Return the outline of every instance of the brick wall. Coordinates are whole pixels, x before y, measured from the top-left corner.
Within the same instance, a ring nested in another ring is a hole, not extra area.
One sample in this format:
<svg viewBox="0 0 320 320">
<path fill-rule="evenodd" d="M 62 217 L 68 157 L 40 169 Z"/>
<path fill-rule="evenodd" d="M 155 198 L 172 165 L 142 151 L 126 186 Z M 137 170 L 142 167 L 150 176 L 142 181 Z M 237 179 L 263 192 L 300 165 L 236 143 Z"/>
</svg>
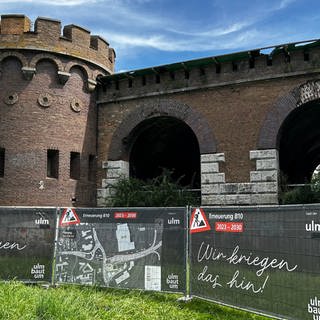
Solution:
<svg viewBox="0 0 320 320">
<path fill-rule="evenodd" d="M 31 80 L 26 80 L 21 71 L 21 64 L 17 58 L 8 58 L 2 61 L 2 75 L 0 81 L 1 90 L 0 95 L 0 146 L 5 149 L 5 164 L 4 177 L 0 179 L 0 205 L 16 205 L 69 206 L 73 205 L 88 206 L 95 206 L 96 183 L 88 180 L 88 163 L 89 155 L 96 155 L 96 112 L 95 103 L 90 92 L 86 90 L 85 76 L 82 70 L 78 68 L 72 68 L 70 77 L 64 85 L 59 82 L 56 67 L 53 61 L 41 60 L 36 67 L 36 73 Z M 54 149 L 59 150 L 59 175 L 58 179 L 47 177 L 47 149 Z M 69 170 L 70 152 L 79 152 L 81 156 L 81 176 L 79 180 L 70 179 Z M 71 201 L 73 197 L 76 201 Z M 76 104 L 77 108 L 73 108 Z"/>
</svg>

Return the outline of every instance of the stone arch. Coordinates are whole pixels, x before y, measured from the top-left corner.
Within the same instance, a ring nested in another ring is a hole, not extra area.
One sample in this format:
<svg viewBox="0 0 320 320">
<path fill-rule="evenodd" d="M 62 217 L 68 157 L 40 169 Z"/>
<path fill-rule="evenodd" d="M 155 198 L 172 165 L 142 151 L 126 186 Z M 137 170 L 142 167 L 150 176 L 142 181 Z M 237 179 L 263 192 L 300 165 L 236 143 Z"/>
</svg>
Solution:
<svg viewBox="0 0 320 320">
<path fill-rule="evenodd" d="M 217 147 L 216 140 L 213 134 L 212 130 L 207 121 L 202 115 L 187 105 L 173 100 L 158 100 L 157 102 L 151 101 L 142 105 L 129 114 L 121 123 L 114 132 L 110 146 L 108 156 L 108 160 L 128 160 L 129 156 L 127 147 L 126 146 L 126 142 L 131 132 L 137 125 L 145 120 L 155 117 L 164 116 L 176 118 L 182 121 L 189 126 L 194 133 L 199 143 L 200 154 L 215 153 Z"/>
<path fill-rule="evenodd" d="M 86 80 L 90 79 L 89 78 L 90 71 L 88 67 L 83 65 L 83 64 L 78 63 L 73 61 L 71 61 L 66 65 L 65 70 L 66 72 L 71 73 L 71 69 L 76 67 L 82 70 L 83 73 Z"/>
<path fill-rule="evenodd" d="M 36 68 L 36 65 L 42 60 L 48 60 L 52 62 L 57 68 L 58 71 L 63 71 L 63 65 L 59 60 L 55 58 L 55 56 L 48 54 L 37 54 L 31 59 L 30 63 L 30 67 L 32 68 Z"/>
<path fill-rule="evenodd" d="M 26 57 L 22 54 L 18 52 L 12 51 L 6 51 L 8 52 L 1 53 L 0 56 L 0 61 L 2 61 L 6 58 L 11 57 L 17 58 L 20 62 L 23 67 L 26 67 L 28 65 L 28 61 Z"/>
<path fill-rule="evenodd" d="M 287 94 L 279 98 L 272 107 L 268 113 L 262 126 L 260 132 L 257 145 L 257 149 L 276 149 L 278 146 L 278 134 L 282 124 L 289 114 L 293 111 L 298 107 L 308 102 L 320 99 L 320 80 L 311 80 L 313 81 L 308 81 L 297 87 L 292 90 Z"/>
</svg>

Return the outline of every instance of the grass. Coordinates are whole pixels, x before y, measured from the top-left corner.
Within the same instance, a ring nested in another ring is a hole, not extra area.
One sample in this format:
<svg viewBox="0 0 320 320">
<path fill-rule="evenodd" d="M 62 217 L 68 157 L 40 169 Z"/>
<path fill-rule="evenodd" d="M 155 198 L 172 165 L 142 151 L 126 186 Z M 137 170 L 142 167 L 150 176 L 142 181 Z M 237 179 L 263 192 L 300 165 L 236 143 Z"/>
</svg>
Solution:
<svg viewBox="0 0 320 320">
<path fill-rule="evenodd" d="M 173 294 L 109 289 L 93 287 L 75 286 L 62 286 L 55 288 L 46 289 L 35 285 L 27 285 L 17 282 L 10 282 L 6 283 L 0 283 L 0 320 L 7 320 L 96 320 L 100 319 L 125 320 L 129 319 L 146 320 L 161 319 L 166 320 L 187 319 L 206 320 L 204 319 L 231 320 L 248 320 L 252 319 L 261 320 L 268 318 L 245 312 L 217 305 L 212 303 L 197 299 L 187 302 L 178 302 L 179 295 Z"/>
</svg>

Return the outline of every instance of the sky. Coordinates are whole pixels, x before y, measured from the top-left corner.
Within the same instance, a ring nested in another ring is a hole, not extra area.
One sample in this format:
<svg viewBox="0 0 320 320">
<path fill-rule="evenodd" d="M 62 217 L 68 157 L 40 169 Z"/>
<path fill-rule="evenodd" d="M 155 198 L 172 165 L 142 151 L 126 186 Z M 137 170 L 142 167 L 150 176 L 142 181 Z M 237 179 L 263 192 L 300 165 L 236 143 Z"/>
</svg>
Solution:
<svg viewBox="0 0 320 320">
<path fill-rule="evenodd" d="M 0 14 L 25 14 L 33 21 L 38 17 L 46 17 L 62 21 L 62 26 L 73 24 L 89 29 L 92 35 L 99 35 L 109 42 L 116 52 L 116 72 L 128 71 L 195 59 L 287 43 L 320 38 L 320 0 L 315 0 L 0 0 Z"/>
</svg>

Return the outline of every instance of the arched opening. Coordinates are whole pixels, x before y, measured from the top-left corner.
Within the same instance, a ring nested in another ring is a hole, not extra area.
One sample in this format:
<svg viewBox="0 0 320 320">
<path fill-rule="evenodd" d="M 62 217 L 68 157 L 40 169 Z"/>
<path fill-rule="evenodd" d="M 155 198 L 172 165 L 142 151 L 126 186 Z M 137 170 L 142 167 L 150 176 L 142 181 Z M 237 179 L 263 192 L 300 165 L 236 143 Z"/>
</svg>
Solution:
<svg viewBox="0 0 320 320">
<path fill-rule="evenodd" d="M 143 180 L 148 180 L 156 177 L 162 174 L 164 169 L 166 169 L 172 172 L 172 178 L 183 186 L 187 186 L 193 188 L 200 188 L 200 154 L 198 141 L 194 133 L 186 123 L 176 118 L 167 116 L 160 116 L 149 119 L 143 121 L 132 130 L 128 137 L 126 142 L 129 150 L 130 176 Z"/>
<path fill-rule="evenodd" d="M 315 100 L 298 107 L 287 116 L 280 129 L 278 135 L 279 160 L 280 164 L 280 171 L 286 181 L 287 184 L 302 184 L 309 183 L 314 171 L 320 163 L 320 100 Z"/>
</svg>

